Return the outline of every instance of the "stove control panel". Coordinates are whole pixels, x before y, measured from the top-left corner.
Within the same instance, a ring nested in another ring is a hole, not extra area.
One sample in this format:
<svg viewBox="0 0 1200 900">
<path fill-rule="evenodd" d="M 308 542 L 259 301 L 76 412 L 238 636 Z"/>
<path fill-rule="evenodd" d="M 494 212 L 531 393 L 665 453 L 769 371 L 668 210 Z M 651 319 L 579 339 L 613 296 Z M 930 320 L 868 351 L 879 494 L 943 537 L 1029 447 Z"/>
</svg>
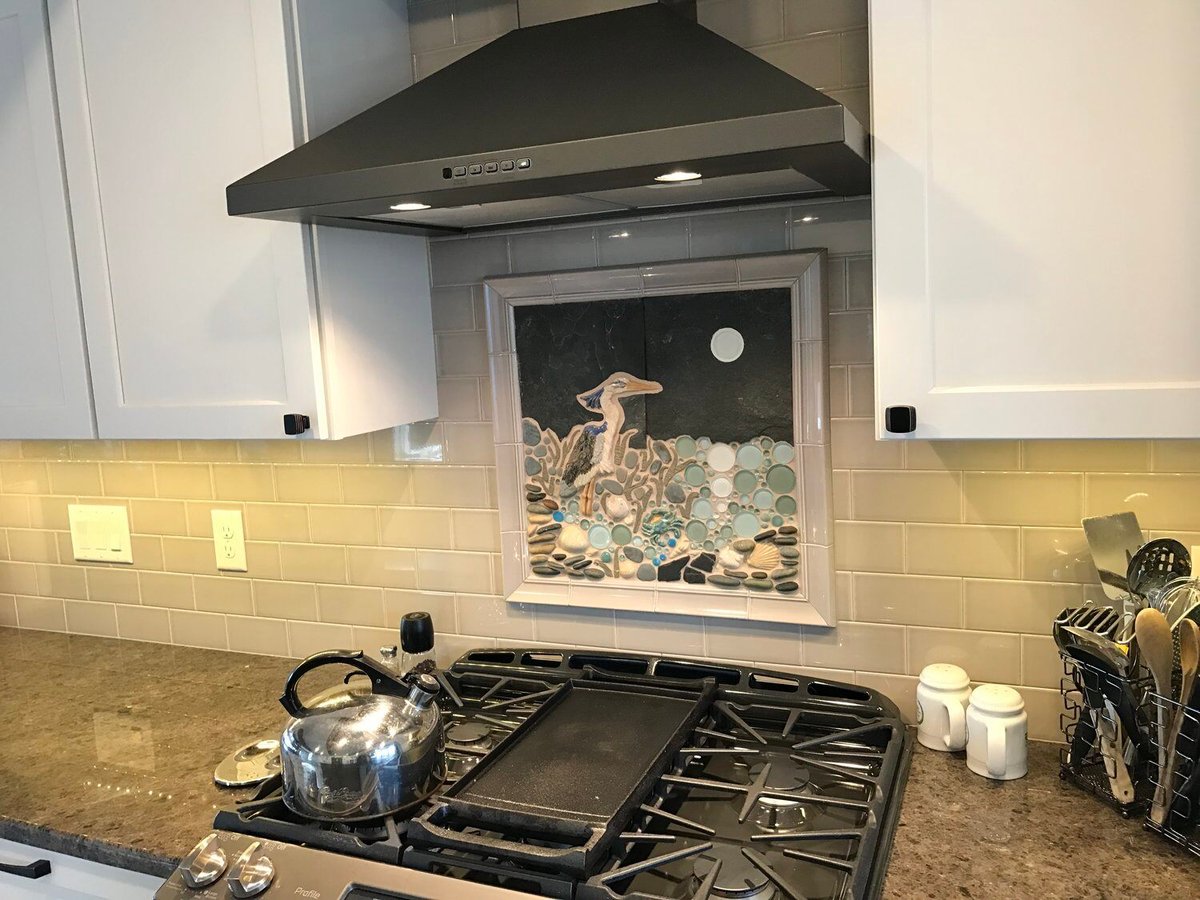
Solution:
<svg viewBox="0 0 1200 900">
<path fill-rule="evenodd" d="M 155 894 L 155 900 L 247 900 L 251 898 L 302 900 L 529 900 L 530 895 L 410 869 L 275 841 L 262 840 L 219 830 L 205 837 L 180 863 L 176 870 Z"/>
</svg>

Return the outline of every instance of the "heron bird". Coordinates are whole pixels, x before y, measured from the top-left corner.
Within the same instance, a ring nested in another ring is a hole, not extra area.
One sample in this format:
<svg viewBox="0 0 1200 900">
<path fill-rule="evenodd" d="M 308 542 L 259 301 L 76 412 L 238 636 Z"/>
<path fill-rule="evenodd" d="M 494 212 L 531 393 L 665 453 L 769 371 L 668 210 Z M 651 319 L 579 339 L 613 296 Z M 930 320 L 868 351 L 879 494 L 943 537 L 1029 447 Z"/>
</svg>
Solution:
<svg viewBox="0 0 1200 900">
<path fill-rule="evenodd" d="M 600 476 L 612 474 L 616 467 L 616 450 L 625 420 L 625 412 L 621 402 L 627 397 L 661 393 L 662 385 L 658 382 L 640 379 L 625 372 L 617 372 L 592 389 L 576 396 L 577 402 L 587 410 L 600 413 L 602 420 L 585 423 L 563 472 L 563 482 L 580 491 L 580 507 L 582 515 L 591 515 L 595 491 L 595 480 Z"/>
</svg>

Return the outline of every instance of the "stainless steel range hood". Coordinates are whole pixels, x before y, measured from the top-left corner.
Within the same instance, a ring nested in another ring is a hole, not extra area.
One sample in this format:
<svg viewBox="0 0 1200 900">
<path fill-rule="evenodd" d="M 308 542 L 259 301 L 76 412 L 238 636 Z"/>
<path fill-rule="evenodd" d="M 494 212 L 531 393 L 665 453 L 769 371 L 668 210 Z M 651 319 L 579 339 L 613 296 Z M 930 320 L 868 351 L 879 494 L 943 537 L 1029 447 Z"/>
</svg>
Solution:
<svg viewBox="0 0 1200 900">
<path fill-rule="evenodd" d="M 841 104 L 659 3 L 514 30 L 229 186 L 226 197 L 230 214 L 431 234 L 804 196 L 865 194 L 869 192 L 868 138 L 862 125 Z M 701 176 L 692 180 L 660 182 L 680 172 Z"/>
</svg>

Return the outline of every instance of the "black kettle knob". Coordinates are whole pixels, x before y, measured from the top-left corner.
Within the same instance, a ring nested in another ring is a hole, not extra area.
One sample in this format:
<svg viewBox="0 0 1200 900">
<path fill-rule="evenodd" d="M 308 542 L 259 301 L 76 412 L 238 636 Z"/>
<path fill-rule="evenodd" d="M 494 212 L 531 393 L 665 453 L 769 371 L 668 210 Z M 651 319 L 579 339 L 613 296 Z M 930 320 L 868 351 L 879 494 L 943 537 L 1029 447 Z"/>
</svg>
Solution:
<svg viewBox="0 0 1200 900">
<path fill-rule="evenodd" d="M 434 645 L 434 628 L 431 616 L 428 612 L 422 611 L 405 613 L 401 618 L 400 629 L 401 647 L 405 653 L 412 654 L 424 653 L 432 649 Z"/>
</svg>

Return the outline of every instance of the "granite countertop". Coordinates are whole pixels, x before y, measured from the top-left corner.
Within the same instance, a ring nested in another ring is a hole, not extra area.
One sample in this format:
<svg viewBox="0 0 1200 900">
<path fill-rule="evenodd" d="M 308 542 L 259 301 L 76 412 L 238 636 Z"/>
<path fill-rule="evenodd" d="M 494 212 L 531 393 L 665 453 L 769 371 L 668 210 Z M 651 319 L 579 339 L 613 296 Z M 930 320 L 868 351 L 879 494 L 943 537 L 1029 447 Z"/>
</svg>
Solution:
<svg viewBox="0 0 1200 900">
<path fill-rule="evenodd" d="M 276 699 L 293 661 L 270 657 L 0 628 L 0 837 L 165 877 L 197 840 L 209 831 L 215 812 L 248 792 L 215 787 L 211 772 L 225 755 L 250 740 L 279 734 L 287 718 Z M 1175 898 L 1200 896 L 1200 862 L 1058 780 L 1057 747 L 1031 743 L 1031 775 L 1015 782 L 994 783 L 969 773 L 961 756 L 916 748 L 885 890 L 888 900 L 1037 897 L 1048 898 Z"/>
</svg>

